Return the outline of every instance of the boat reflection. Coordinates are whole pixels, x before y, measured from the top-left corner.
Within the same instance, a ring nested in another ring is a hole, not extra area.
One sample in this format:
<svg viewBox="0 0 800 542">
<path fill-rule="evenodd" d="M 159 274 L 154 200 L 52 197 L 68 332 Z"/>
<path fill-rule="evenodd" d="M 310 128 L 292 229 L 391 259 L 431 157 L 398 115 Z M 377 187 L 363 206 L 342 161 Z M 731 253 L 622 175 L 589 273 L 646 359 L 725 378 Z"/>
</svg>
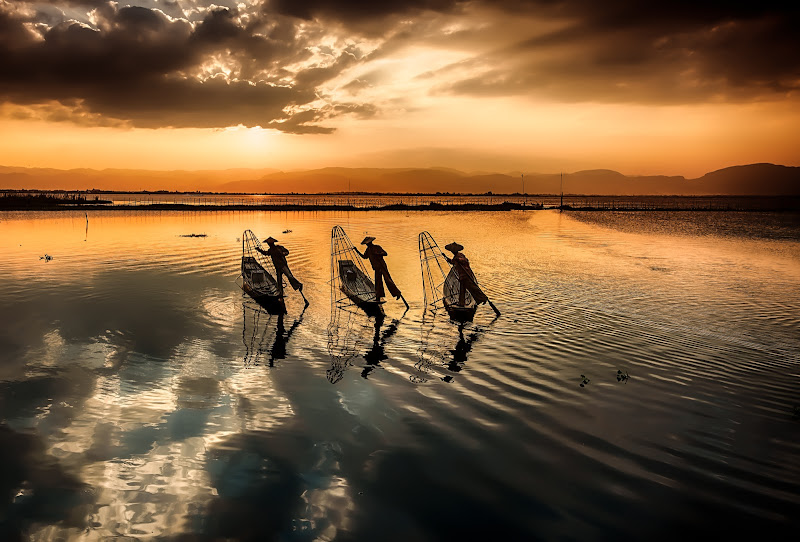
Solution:
<svg viewBox="0 0 800 542">
<path fill-rule="evenodd" d="M 368 318 L 362 313 L 340 307 L 335 303 L 331 304 L 331 318 L 327 329 L 328 343 L 327 347 L 331 360 L 331 366 L 326 372 L 327 378 L 333 385 L 341 380 L 347 368 L 352 364 L 353 360 L 369 341 L 372 334 L 372 327 Z"/>
<path fill-rule="evenodd" d="M 260 304 L 246 299 L 243 303 L 243 325 L 242 338 L 245 349 L 244 362 L 247 367 L 259 365 L 265 358 L 269 367 L 273 367 L 275 360 L 281 360 L 286 358 L 287 345 L 292 335 L 302 322 L 307 306 L 305 306 L 287 330 L 285 326 L 285 317 L 284 313 L 273 314 Z"/>
</svg>

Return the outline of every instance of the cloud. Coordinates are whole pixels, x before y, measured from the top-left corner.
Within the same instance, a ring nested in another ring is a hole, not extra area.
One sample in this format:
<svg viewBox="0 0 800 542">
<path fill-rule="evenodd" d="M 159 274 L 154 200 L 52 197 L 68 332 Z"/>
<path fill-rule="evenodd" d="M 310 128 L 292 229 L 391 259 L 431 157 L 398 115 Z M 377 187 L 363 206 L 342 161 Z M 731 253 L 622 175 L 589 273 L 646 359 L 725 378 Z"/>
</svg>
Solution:
<svg viewBox="0 0 800 542">
<path fill-rule="evenodd" d="M 0 1 L 0 102 L 30 109 L 37 116 L 77 123 L 142 127 L 189 127 L 264 126 L 293 133 L 330 133 L 338 115 L 374 118 L 382 106 L 405 99 L 408 109 L 416 108 L 415 95 L 406 93 L 411 77 L 414 91 L 445 95 L 537 97 L 564 102 L 688 103 L 774 99 L 796 96 L 800 83 L 800 7 L 784 8 L 780 2 L 694 2 L 679 0 L 662 4 L 618 0 L 600 3 L 588 0 L 390 0 L 383 2 L 360 0 L 269 0 L 252 5 L 231 0 L 132 1 L 133 5 L 97 0 Z M 421 50 L 448 52 L 458 61 L 419 67 L 417 73 L 392 71 L 391 62 L 405 60 Z M 349 103 L 354 95 L 372 102 Z"/>
<path fill-rule="evenodd" d="M 561 101 L 631 102 L 642 103 L 690 103 L 710 101 L 735 101 L 762 98 L 780 99 L 800 89 L 800 58 L 795 52 L 800 49 L 800 9 L 776 3 L 676 2 L 643 5 L 627 0 L 599 3 L 577 0 L 554 2 L 532 1 L 514 3 L 514 8 L 524 16 L 556 24 L 556 28 L 534 33 L 473 57 L 468 61 L 431 74 L 439 81 L 436 91 L 477 96 L 538 95 Z M 491 21 L 482 29 L 484 34 L 495 32 Z M 511 2 L 500 2 L 501 6 L 509 7 Z"/>
<path fill-rule="evenodd" d="M 450 11 L 460 4 L 465 4 L 467 0 L 385 0 L 381 1 L 365 0 L 273 0 L 269 5 L 275 12 L 308 20 L 315 18 L 332 19 L 345 23 L 370 19 L 378 19 L 393 15 L 421 13 L 423 11 Z"/>
<path fill-rule="evenodd" d="M 315 58 L 312 51 L 323 34 L 320 28 L 300 32 L 297 23 L 280 17 L 266 19 L 257 14 L 197 4 L 188 18 L 170 16 L 158 9 L 135 6 L 120 7 L 92 2 L 82 21 L 65 16 L 54 23 L 52 13 L 45 14 L 26 3 L 0 3 L 0 101 L 25 106 L 53 107 L 59 111 L 49 118 L 96 119 L 98 115 L 137 127 L 186 127 L 269 126 L 297 131 L 326 133 L 333 130 L 299 123 L 290 111 L 299 107 L 309 108 L 318 97 L 317 87 L 358 61 L 359 51 L 352 46 L 328 47 L 323 58 Z M 337 113 L 335 107 L 311 118 L 332 118 Z"/>
</svg>

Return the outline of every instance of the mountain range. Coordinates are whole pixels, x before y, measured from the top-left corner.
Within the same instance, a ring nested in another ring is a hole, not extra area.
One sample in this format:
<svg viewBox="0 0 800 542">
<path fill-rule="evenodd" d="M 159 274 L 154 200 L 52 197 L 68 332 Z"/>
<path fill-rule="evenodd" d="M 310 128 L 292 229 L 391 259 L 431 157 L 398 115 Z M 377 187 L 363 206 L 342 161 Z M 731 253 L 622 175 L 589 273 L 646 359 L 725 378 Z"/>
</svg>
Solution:
<svg viewBox="0 0 800 542">
<path fill-rule="evenodd" d="M 729 195 L 800 196 L 800 168 L 762 163 L 729 167 L 708 173 L 699 178 L 689 179 L 682 176 L 627 176 L 612 170 L 589 170 L 563 174 L 511 172 L 507 173 L 473 172 L 469 173 L 447 168 L 328 168 L 287 172 L 270 169 L 241 169 L 190 171 L 164 171 L 113 169 L 98 170 L 86 169 L 65 170 L 0 166 L 0 189 L 150 191 L 162 190 L 177 191 L 267 193 L 391 192 L 400 193 L 520 193 L 524 190 L 528 194 L 559 194 L 562 190 L 566 194 L 599 195 Z"/>
</svg>

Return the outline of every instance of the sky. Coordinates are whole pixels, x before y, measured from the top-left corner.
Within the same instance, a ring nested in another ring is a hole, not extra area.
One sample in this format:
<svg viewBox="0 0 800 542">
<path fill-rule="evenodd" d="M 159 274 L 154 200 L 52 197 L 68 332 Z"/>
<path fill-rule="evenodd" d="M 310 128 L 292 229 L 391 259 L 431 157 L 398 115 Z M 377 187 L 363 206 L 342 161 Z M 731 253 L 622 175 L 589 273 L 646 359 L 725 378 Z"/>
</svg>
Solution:
<svg viewBox="0 0 800 542">
<path fill-rule="evenodd" d="M 606 168 L 629 174 L 701 175 L 724 166 L 762 162 L 800 166 L 800 7 L 780 7 L 786 2 L 583 0 L 240 0 L 121 0 L 0 0 L 0 165 L 61 168 L 215 169 L 238 168 L 308 169 L 329 166 L 360 167 L 450 167 L 465 171 L 550 172 Z"/>
</svg>

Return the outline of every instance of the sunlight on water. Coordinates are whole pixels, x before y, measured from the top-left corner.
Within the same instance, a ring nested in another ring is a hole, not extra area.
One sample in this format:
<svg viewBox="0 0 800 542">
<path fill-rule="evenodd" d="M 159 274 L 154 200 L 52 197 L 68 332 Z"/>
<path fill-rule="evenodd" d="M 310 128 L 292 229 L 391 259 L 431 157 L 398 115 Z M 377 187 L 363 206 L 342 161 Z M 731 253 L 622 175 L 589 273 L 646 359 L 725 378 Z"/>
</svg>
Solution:
<svg viewBox="0 0 800 542">
<path fill-rule="evenodd" d="M 373 212 L 367 213 L 130 212 L 0 213 L 0 418 L 0 436 L 9 473 L 1 482 L 10 496 L 1 528 L 39 540 L 174 537 L 304 540 L 467 539 L 476 525 L 496 539 L 634 539 L 721 522 L 732 528 L 788 529 L 800 514 L 800 228 L 794 215 L 759 213 L 562 213 L 555 211 L 492 213 Z M 388 298 L 384 320 L 331 307 L 330 231 L 338 223 L 357 244 L 366 234 L 379 238 L 393 277 L 412 308 Z M 482 305 L 472 323 L 457 325 L 441 313 L 424 313 L 417 233 L 427 229 L 440 245 L 460 241 L 485 291 L 503 313 L 499 318 Z M 288 289 L 287 315 L 271 315 L 237 288 L 243 233 L 250 228 L 262 239 L 271 234 L 290 250 L 289 263 L 311 304 L 305 311 L 300 296 Z"/>
</svg>

